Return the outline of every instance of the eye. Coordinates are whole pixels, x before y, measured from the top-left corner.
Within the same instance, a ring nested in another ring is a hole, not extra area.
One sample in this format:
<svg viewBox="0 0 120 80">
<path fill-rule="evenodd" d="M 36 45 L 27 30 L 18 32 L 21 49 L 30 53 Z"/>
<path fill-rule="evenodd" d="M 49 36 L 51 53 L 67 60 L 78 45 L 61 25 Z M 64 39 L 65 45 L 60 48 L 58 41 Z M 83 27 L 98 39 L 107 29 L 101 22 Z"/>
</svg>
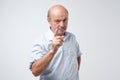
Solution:
<svg viewBox="0 0 120 80">
<path fill-rule="evenodd" d="M 55 20 L 56 23 L 58 23 L 62 20 Z"/>
<path fill-rule="evenodd" d="M 63 22 L 67 21 L 67 19 L 64 19 Z"/>
</svg>

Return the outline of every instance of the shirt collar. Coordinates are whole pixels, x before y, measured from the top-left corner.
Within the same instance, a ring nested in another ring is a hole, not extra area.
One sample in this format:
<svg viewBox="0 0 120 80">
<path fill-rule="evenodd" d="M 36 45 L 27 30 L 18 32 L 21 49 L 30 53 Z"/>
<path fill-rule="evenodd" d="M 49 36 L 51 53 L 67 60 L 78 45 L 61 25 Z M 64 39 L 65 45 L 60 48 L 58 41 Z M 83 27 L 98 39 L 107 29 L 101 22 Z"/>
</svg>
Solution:
<svg viewBox="0 0 120 80">
<path fill-rule="evenodd" d="M 46 35 L 49 41 L 50 39 L 50 42 L 53 38 L 54 34 L 51 29 L 49 29 Z"/>
</svg>

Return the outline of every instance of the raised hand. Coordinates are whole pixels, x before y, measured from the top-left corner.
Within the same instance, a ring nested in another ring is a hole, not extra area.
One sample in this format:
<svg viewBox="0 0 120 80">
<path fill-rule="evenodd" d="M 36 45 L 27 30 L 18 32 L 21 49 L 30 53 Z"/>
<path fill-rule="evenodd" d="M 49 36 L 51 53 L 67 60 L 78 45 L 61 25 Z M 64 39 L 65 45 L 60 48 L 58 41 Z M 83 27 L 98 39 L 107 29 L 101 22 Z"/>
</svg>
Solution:
<svg viewBox="0 0 120 80">
<path fill-rule="evenodd" d="M 62 45 L 64 41 L 64 36 L 62 35 L 63 36 L 58 35 L 59 28 L 57 28 L 54 33 L 54 36 L 52 42 L 52 49 L 56 50 L 56 52 L 61 45 L 62 47 Z"/>
</svg>

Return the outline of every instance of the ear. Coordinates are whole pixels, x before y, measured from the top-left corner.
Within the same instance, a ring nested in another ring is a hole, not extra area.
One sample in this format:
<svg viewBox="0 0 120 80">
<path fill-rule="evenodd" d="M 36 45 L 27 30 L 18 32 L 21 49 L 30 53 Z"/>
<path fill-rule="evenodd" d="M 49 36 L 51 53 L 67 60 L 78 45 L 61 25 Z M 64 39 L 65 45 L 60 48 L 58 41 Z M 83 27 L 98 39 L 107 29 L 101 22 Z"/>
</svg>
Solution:
<svg viewBox="0 0 120 80">
<path fill-rule="evenodd" d="M 51 21 L 50 18 L 47 18 L 48 23 L 51 25 Z"/>
<path fill-rule="evenodd" d="M 50 22 L 50 18 L 47 18 L 47 21 Z"/>
</svg>

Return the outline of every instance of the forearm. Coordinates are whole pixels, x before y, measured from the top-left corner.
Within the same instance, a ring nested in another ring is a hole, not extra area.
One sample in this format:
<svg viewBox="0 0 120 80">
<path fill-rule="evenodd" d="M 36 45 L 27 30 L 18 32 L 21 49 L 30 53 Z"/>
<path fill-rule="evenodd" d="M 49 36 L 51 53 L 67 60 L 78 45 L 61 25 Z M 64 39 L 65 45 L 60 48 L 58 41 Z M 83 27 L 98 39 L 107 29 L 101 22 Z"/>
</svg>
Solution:
<svg viewBox="0 0 120 80">
<path fill-rule="evenodd" d="M 78 71 L 80 69 L 81 57 L 80 55 L 77 59 L 78 63 Z"/>
<path fill-rule="evenodd" d="M 55 53 L 57 52 L 53 50 L 49 50 L 46 55 L 43 56 L 43 57 L 32 64 L 32 72 L 34 76 L 38 76 L 39 75 L 45 70 L 46 70 L 46 69 L 50 63 L 52 59 L 53 58 Z"/>
</svg>

